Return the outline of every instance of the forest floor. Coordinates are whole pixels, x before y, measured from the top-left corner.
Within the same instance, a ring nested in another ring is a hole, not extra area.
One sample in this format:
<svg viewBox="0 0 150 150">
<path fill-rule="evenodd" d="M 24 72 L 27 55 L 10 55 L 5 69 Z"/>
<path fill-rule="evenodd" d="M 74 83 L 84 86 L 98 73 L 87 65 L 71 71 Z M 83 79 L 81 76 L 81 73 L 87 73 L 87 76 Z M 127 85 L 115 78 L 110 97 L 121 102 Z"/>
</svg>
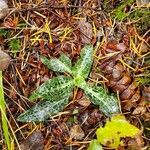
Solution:
<svg viewBox="0 0 150 150">
<path fill-rule="evenodd" d="M 78 59 L 81 49 L 87 44 L 93 44 L 95 51 L 94 62 L 90 74 L 88 78 L 88 82 L 93 82 L 102 86 L 111 93 L 115 93 L 118 97 L 121 111 L 128 121 L 135 126 L 140 129 L 142 133 L 138 137 L 132 138 L 122 138 L 123 145 L 121 145 L 116 149 L 121 150 L 144 150 L 149 149 L 150 143 L 150 35 L 150 5 L 149 1 L 139 0 L 115 0 L 31 0 L 9 0 L 8 5 L 11 11 L 4 18 L 0 20 L 0 48 L 10 55 L 11 59 L 9 66 L 3 73 L 4 88 L 8 122 L 10 131 L 11 141 L 11 149 L 32 150 L 86 150 L 91 140 L 96 138 L 95 133 L 98 127 L 103 126 L 109 118 L 102 113 L 99 108 L 90 102 L 81 89 L 74 90 L 69 102 L 62 111 L 53 117 L 43 122 L 37 123 L 24 123 L 17 121 L 17 117 L 24 112 L 35 105 L 39 100 L 33 103 L 28 99 L 32 92 L 40 85 L 47 80 L 59 75 L 48 68 L 40 61 L 40 56 L 42 55 L 48 58 L 58 58 L 62 52 L 67 54 L 73 63 Z M 0 139 L 0 149 L 7 150 L 4 135 Z M 112 149 L 106 145 L 103 146 L 104 149 Z M 115 79 L 119 74 L 119 79 Z"/>
</svg>

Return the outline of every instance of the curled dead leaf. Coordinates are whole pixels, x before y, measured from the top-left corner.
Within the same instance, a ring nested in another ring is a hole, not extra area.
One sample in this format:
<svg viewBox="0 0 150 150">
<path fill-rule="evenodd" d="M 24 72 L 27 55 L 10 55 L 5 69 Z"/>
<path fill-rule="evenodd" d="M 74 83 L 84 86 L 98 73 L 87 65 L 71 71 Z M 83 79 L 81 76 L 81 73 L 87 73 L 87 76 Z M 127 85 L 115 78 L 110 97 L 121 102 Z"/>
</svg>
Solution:
<svg viewBox="0 0 150 150">
<path fill-rule="evenodd" d="M 1 50 L 0 51 L 0 70 L 5 70 L 8 66 L 10 62 L 10 56 Z"/>
</svg>

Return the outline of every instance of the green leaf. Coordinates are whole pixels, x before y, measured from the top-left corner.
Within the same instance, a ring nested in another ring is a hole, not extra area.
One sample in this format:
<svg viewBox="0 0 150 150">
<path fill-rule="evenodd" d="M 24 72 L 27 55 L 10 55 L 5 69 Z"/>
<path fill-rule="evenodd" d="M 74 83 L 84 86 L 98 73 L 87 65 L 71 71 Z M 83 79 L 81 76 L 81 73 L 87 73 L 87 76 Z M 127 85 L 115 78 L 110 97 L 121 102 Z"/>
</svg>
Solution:
<svg viewBox="0 0 150 150">
<path fill-rule="evenodd" d="M 12 39 L 9 44 L 9 48 L 11 49 L 11 52 L 15 54 L 20 51 L 21 45 L 21 43 L 19 39 Z"/>
<path fill-rule="evenodd" d="M 85 45 L 83 49 L 81 51 L 80 55 L 80 59 L 78 59 L 78 60 L 74 66 L 73 65 L 72 71 L 73 69 L 73 74 L 75 78 L 82 77 L 85 79 L 87 78 L 90 72 L 93 61 L 93 46 L 91 45 Z"/>
<path fill-rule="evenodd" d="M 37 88 L 32 94 L 29 99 L 32 100 L 36 100 L 34 99 L 40 98 L 51 101 L 57 101 L 61 99 L 63 99 L 71 95 L 71 94 L 73 87 L 73 79 L 71 77 L 63 76 L 57 76 L 59 77 L 55 77 L 47 81 Z"/>
<path fill-rule="evenodd" d="M 145 85 L 149 85 L 150 83 L 150 76 L 148 74 L 147 76 L 145 75 L 142 77 L 135 77 L 135 79 L 137 86 Z"/>
<path fill-rule="evenodd" d="M 41 56 L 41 60 L 43 64 L 44 64 L 50 69 L 57 72 L 62 72 L 62 73 L 66 72 L 72 74 L 71 67 L 72 67 L 71 65 L 71 61 L 68 56 L 67 56 L 64 54 L 62 54 L 59 59 L 55 58 L 50 59 L 50 60 L 43 56 Z"/>
<path fill-rule="evenodd" d="M 78 87 L 79 88 L 84 89 L 85 85 L 86 87 L 86 82 L 84 78 L 82 77 L 77 77 L 75 78 L 74 79 L 74 85 Z"/>
<path fill-rule="evenodd" d="M 131 4 L 135 1 L 133 0 L 124 0 L 120 2 L 119 6 L 114 9 L 113 10 L 111 13 L 112 17 L 118 20 L 118 21 L 122 21 L 128 17 L 128 19 L 131 12 L 129 11 L 130 12 L 127 11 L 126 13 L 125 9 L 127 6 L 128 5 L 133 5 Z"/>
<path fill-rule="evenodd" d="M 6 37 L 8 33 L 8 30 L 4 29 L 0 29 L 0 37 Z"/>
<path fill-rule="evenodd" d="M 1 69 L 0 72 L 0 110 L 1 126 L 1 134 L 2 132 L 2 128 L 3 130 L 3 134 L 5 139 L 4 142 L 6 143 L 8 150 L 11 150 L 11 141 L 12 139 L 10 135 L 8 123 L 8 119 L 6 113 L 7 115 L 6 106 L 6 102 L 4 96 L 4 92 L 3 79 L 3 75 Z"/>
<path fill-rule="evenodd" d="M 68 102 L 68 98 L 64 99 L 60 99 L 62 100 L 52 102 L 48 101 L 43 101 L 37 104 L 32 108 L 28 110 L 24 113 L 20 115 L 17 119 L 18 121 L 25 122 L 39 122 L 44 121 L 50 117 L 51 117 L 61 111 L 62 111 L 65 106 Z"/>
<path fill-rule="evenodd" d="M 84 89 L 85 93 L 89 98 L 93 104 L 98 105 L 101 111 L 107 116 L 112 116 L 110 115 L 115 114 L 119 113 L 119 108 L 117 99 L 115 95 L 107 93 L 102 87 L 98 86 L 94 86 L 92 87 L 88 85 L 84 86 Z"/>
<path fill-rule="evenodd" d="M 102 146 L 100 145 L 96 139 L 95 139 L 91 141 L 89 146 L 88 149 L 89 150 L 103 150 Z"/>
<path fill-rule="evenodd" d="M 132 138 L 136 136 L 136 135 L 140 133 L 140 130 L 134 126 L 132 125 L 127 121 L 126 120 L 124 116 L 118 115 L 117 116 L 113 116 L 110 121 L 107 122 L 104 128 L 102 127 L 98 128 L 96 132 L 98 142 L 106 146 L 109 146 L 110 148 L 114 148 L 115 149 L 119 147 L 119 145 L 121 145 L 123 144 L 121 140 L 121 138 L 129 137 L 133 137 Z M 109 142 L 109 145 L 108 144 Z"/>
</svg>

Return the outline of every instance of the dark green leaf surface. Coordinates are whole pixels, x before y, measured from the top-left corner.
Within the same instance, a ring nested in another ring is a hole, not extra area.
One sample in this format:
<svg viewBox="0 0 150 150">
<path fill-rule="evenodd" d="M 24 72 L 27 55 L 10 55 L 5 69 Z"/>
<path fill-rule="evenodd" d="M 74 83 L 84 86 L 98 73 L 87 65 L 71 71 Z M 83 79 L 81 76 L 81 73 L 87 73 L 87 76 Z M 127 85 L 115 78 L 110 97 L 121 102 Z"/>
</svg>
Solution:
<svg viewBox="0 0 150 150">
<path fill-rule="evenodd" d="M 55 77 L 47 81 L 37 88 L 37 90 L 35 90 L 32 94 L 29 99 L 32 100 L 36 100 L 34 99 L 40 98 L 51 101 L 58 101 L 65 98 L 70 96 L 73 89 L 73 81 L 71 77 L 65 76 L 57 76 L 59 77 Z"/>
<path fill-rule="evenodd" d="M 59 59 L 55 58 L 50 59 L 50 60 L 43 56 L 41 56 L 41 60 L 43 64 L 44 64 L 50 69 L 57 72 L 62 72 L 62 73 L 66 72 L 72 74 L 71 67 L 72 67 L 71 65 L 71 61 L 68 56 L 67 56 L 64 54 L 62 54 Z"/>
<path fill-rule="evenodd" d="M 99 86 L 95 86 L 91 87 L 88 85 L 86 86 L 85 86 L 84 90 L 86 95 L 87 95 L 93 104 L 98 105 L 101 111 L 107 116 L 112 116 L 110 115 L 115 114 L 119 113 L 119 108 L 117 99 L 115 95 L 107 93 L 103 88 Z"/>
<path fill-rule="evenodd" d="M 73 69 L 73 74 L 75 78 L 82 77 L 85 79 L 87 78 L 90 72 L 93 61 L 93 46 L 91 45 L 86 45 L 81 51 L 80 57 L 76 64 L 74 65 L 72 71 Z"/>
<path fill-rule="evenodd" d="M 39 122 L 44 121 L 50 117 L 51 117 L 59 112 L 63 110 L 64 106 L 68 103 L 68 98 L 65 99 L 64 99 L 57 101 L 53 102 L 47 101 L 42 101 L 42 102 L 37 104 L 32 108 L 19 116 L 17 119 L 18 121 L 25 122 Z"/>
</svg>

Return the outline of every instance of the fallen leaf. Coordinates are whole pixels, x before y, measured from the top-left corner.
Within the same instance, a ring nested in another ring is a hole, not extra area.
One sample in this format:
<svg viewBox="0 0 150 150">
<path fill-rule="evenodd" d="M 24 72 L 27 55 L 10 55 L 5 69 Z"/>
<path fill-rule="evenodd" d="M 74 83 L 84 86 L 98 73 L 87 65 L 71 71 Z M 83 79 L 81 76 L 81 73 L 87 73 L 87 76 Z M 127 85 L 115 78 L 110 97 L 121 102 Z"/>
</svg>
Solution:
<svg viewBox="0 0 150 150">
<path fill-rule="evenodd" d="M 91 128 L 90 127 L 96 126 L 102 119 L 102 115 L 103 116 L 101 112 L 100 112 L 98 108 L 93 109 L 89 107 L 85 110 L 85 111 L 79 114 L 78 119 L 81 123 L 83 126 L 85 131 L 87 128 L 87 130 Z"/>
<path fill-rule="evenodd" d="M 98 143 L 98 141 L 94 139 L 94 140 L 91 141 L 89 146 L 88 149 L 89 150 L 103 150 L 102 146 Z"/>
<path fill-rule="evenodd" d="M 145 102 L 143 100 L 142 103 L 141 101 L 137 107 L 136 107 L 132 114 L 135 115 L 144 114 L 146 111 Z"/>
<path fill-rule="evenodd" d="M 123 141 L 121 141 L 121 138 L 131 137 L 133 138 L 139 134 L 140 134 L 140 130 L 136 127 L 131 124 L 127 121 L 126 121 L 125 117 L 120 115 L 115 115 L 117 116 L 113 116 L 110 121 L 107 122 L 104 128 L 102 127 L 99 128 L 96 132 L 98 142 L 102 144 L 111 148 L 115 148 L 115 149 L 119 147 L 119 145 L 123 145 Z"/>
<path fill-rule="evenodd" d="M 145 100 L 145 101 L 150 102 L 150 87 L 145 87 L 143 90 L 143 96 Z"/>
<path fill-rule="evenodd" d="M 92 25 L 88 22 L 86 22 L 85 18 L 84 20 L 80 20 L 78 24 L 78 26 L 81 32 L 80 37 L 83 44 L 90 44 L 91 42 L 91 38 L 92 40 L 93 34 Z"/>
<path fill-rule="evenodd" d="M 82 140 L 85 135 L 83 131 L 79 125 L 75 125 L 71 128 L 70 133 L 70 137 L 75 139 L 78 140 Z"/>
<path fill-rule="evenodd" d="M 86 107 L 90 105 L 91 104 L 90 100 L 85 97 L 87 96 L 83 96 L 82 98 L 78 100 L 78 103 L 82 106 Z"/>
<path fill-rule="evenodd" d="M 142 133 L 141 133 L 134 138 L 135 139 L 130 139 L 127 144 L 129 149 L 138 150 L 140 149 L 141 150 L 144 144 L 143 138 L 142 137 Z"/>
<path fill-rule="evenodd" d="M 0 51 L 0 62 L 1 60 L 0 66 L 0 70 L 5 70 L 8 66 L 10 62 L 10 56 L 1 50 Z"/>
<path fill-rule="evenodd" d="M 43 137 L 42 133 L 39 131 L 37 131 L 33 133 L 28 137 L 26 138 L 28 139 L 26 139 L 20 144 L 21 150 L 43 150 L 44 146 L 43 141 L 44 140 Z"/>
</svg>

